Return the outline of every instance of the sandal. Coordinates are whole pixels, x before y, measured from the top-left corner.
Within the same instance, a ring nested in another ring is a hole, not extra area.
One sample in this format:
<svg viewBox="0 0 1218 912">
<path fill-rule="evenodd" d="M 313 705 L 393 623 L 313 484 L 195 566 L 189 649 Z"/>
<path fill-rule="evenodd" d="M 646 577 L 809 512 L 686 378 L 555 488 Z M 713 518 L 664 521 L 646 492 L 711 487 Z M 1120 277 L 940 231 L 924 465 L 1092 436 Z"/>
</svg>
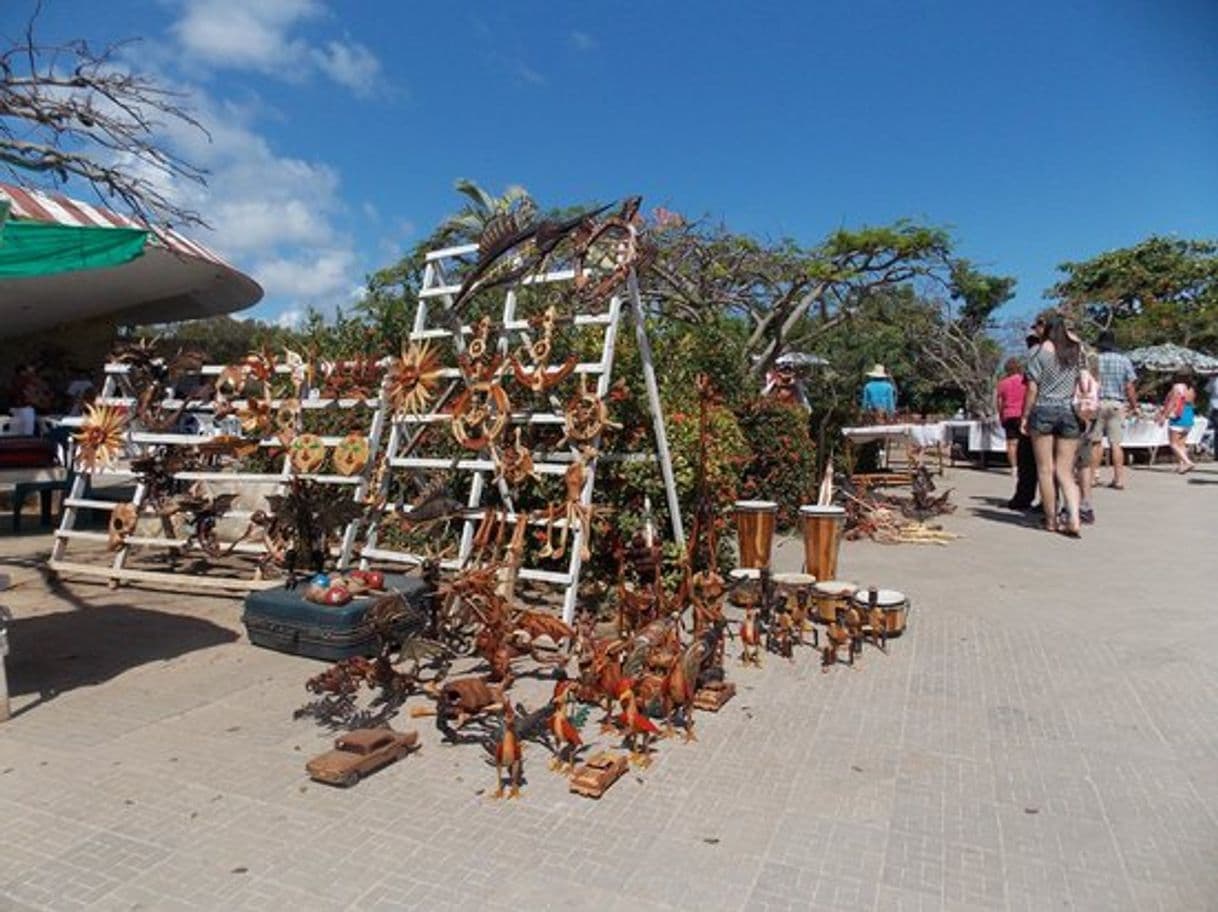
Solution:
<svg viewBox="0 0 1218 912">
<path fill-rule="evenodd" d="M 1119 484 L 1114 481 L 1105 486 L 1111 489 L 1120 490 L 1124 490 L 1125 488 L 1124 484 Z"/>
</svg>

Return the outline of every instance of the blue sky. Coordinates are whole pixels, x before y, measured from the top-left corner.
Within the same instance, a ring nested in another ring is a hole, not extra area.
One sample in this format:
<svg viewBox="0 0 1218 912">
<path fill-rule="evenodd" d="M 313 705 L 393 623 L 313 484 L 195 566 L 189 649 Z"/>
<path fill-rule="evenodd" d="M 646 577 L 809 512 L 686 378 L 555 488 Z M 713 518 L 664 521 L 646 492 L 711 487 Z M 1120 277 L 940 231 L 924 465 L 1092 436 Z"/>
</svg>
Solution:
<svg viewBox="0 0 1218 912">
<path fill-rule="evenodd" d="M 401 3 L 346 0 L 45 1 L 41 30 L 46 38 L 143 39 L 130 59 L 189 92 L 213 139 L 175 133 L 172 140 L 213 172 L 206 192 L 180 190 L 216 227 L 202 236 L 266 286 L 267 298 L 254 313 L 269 320 L 350 301 L 367 273 L 394 260 L 461 203 L 451 184 L 465 176 L 496 192 L 511 183 L 524 184 L 543 205 L 568 205 L 643 193 L 647 204 L 722 219 L 735 230 L 813 244 L 833 228 L 913 218 L 951 227 L 964 255 L 1020 281 L 1013 312 L 1036 308 L 1058 262 L 1135 242 L 1152 232 L 1218 238 L 1218 3 L 1200 0 L 991 3 L 983 0 L 796 3 Z M 30 4 L 8 0 L 0 14 L 5 35 L 19 29 Z"/>
</svg>

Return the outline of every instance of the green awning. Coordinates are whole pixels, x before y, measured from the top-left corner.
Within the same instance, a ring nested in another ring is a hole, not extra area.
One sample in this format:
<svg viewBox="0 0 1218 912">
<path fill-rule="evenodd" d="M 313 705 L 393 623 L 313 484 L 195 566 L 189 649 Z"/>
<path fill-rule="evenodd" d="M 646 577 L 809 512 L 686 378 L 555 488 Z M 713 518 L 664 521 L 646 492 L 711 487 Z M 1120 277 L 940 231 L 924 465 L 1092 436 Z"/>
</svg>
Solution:
<svg viewBox="0 0 1218 912">
<path fill-rule="evenodd" d="M 19 278 L 44 276 L 73 271 L 119 266 L 142 255 L 148 234 L 145 230 L 127 228 L 81 227 L 31 221 L 6 219 L 9 201 L 0 202 L 0 278 Z"/>
</svg>

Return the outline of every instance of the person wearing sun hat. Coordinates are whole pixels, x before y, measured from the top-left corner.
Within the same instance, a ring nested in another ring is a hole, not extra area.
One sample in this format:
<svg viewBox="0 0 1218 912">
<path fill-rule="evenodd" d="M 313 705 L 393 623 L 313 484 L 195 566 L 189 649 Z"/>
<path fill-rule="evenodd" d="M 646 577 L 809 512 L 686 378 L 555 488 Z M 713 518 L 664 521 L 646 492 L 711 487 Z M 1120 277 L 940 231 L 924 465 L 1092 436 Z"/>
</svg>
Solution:
<svg viewBox="0 0 1218 912">
<path fill-rule="evenodd" d="M 870 371 L 865 374 L 866 380 L 862 389 L 861 398 L 861 408 L 866 413 L 875 413 L 885 416 L 890 416 L 896 412 L 896 389 L 893 381 L 882 364 L 876 364 Z"/>
</svg>

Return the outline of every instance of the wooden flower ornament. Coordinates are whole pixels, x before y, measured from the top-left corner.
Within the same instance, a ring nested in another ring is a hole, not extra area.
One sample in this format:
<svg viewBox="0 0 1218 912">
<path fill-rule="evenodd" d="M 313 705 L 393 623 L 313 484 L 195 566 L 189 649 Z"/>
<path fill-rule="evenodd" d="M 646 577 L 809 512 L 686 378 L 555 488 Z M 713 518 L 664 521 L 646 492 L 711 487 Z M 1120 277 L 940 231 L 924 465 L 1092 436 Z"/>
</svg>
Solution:
<svg viewBox="0 0 1218 912">
<path fill-rule="evenodd" d="M 400 357 L 392 359 L 388 372 L 386 391 L 389 403 L 396 414 L 418 414 L 424 412 L 435 397 L 442 370 L 440 359 L 428 343 L 404 345 Z"/>
<path fill-rule="evenodd" d="M 113 466 L 123 447 L 127 418 L 124 412 L 114 407 L 88 405 L 86 409 L 86 415 L 79 432 L 73 436 L 77 447 L 76 462 L 82 471 L 91 473 L 103 468 Z"/>
</svg>

